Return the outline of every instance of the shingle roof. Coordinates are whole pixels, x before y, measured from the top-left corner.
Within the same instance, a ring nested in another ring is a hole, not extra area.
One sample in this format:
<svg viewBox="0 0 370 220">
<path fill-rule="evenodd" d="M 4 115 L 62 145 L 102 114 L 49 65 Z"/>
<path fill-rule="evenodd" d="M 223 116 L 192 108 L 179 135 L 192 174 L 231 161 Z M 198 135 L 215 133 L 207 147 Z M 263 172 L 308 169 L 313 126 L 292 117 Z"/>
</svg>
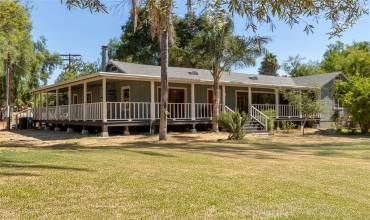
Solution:
<svg viewBox="0 0 370 220">
<path fill-rule="evenodd" d="M 266 85 L 280 87 L 298 87 L 292 78 L 288 77 L 281 77 L 250 74 L 238 73 L 232 72 L 230 73 L 225 73 L 222 75 L 221 82 L 236 83 L 240 83 L 248 85 L 255 85 L 253 84 Z M 190 68 L 174 67 L 168 67 L 168 77 L 171 79 L 198 80 L 201 81 L 213 81 L 213 79 L 210 70 Z M 110 61 L 110 65 L 111 64 L 118 68 L 120 72 L 135 75 L 160 76 L 160 66 L 149 65 L 137 64 L 115 61 Z M 197 75 L 189 74 L 194 71 L 198 73 Z"/>
<path fill-rule="evenodd" d="M 339 76 L 343 76 L 344 75 L 340 72 L 331 72 L 333 73 L 318 74 L 305 76 L 299 77 L 294 77 L 292 78 L 297 85 L 308 87 L 322 87 L 331 81 Z"/>
</svg>

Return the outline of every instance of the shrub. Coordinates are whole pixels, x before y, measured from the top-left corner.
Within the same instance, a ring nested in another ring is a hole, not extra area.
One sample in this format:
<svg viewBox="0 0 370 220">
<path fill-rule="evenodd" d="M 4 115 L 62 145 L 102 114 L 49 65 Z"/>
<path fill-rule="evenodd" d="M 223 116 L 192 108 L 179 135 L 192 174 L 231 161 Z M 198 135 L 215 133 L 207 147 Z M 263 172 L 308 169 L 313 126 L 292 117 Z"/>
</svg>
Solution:
<svg viewBox="0 0 370 220">
<path fill-rule="evenodd" d="M 246 133 L 244 127 L 249 118 L 244 112 L 240 114 L 237 110 L 236 112 L 223 112 L 221 113 L 218 121 L 229 133 L 228 139 L 233 140 L 239 140 L 243 139 Z"/>
<path fill-rule="evenodd" d="M 286 133 L 290 133 L 290 129 L 291 130 L 295 128 L 295 124 L 293 122 L 289 121 L 282 121 L 282 128 Z"/>
<path fill-rule="evenodd" d="M 271 110 L 264 110 L 263 113 L 264 114 L 269 117 L 268 122 L 268 131 L 271 132 L 274 130 L 275 124 L 275 120 L 276 114 L 274 110 L 270 109 Z"/>
</svg>

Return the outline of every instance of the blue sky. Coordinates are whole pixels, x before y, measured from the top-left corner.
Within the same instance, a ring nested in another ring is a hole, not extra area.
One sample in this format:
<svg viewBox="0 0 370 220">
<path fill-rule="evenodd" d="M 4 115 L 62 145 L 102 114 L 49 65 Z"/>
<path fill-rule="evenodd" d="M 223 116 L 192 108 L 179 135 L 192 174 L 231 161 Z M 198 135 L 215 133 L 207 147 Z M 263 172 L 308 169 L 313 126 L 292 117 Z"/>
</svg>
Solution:
<svg viewBox="0 0 370 220">
<path fill-rule="evenodd" d="M 91 61 L 95 61 L 100 58 L 100 48 L 112 38 L 120 36 L 121 31 L 121 27 L 127 20 L 129 16 L 129 5 L 123 5 L 122 10 L 113 12 L 109 14 L 91 14 L 88 10 L 76 9 L 68 10 L 65 6 L 60 4 L 60 0 L 34 0 L 32 3 L 33 7 L 32 12 L 33 29 L 32 33 L 35 40 L 41 36 L 46 36 L 48 46 L 51 51 L 61 53 L 72 53 L 81 54 L 84 60 Z M 370 16 L 365 16 L 356 24 L 350 29 L 345 32 L 341 38 L 336 38 L 329 40 L 326 34 L 329 30 L 330 24 L 321 21 L 315 28 L 315 33 L 308 35 L 303 32 L 303 26 L 299 25 L 292 28 L 284 24 L 276 23 L 276 29 L 272 33 L 268 27 L 260 27 L 259 32 L 260 35 L 272 37 L 272 41 L 267 46 L 268 50 L 277 55 L 280 64 L 289 57 L 297 54 L 310 60 L 320 60 L 328 45 L 338 40 L 348 43 L 355 41 L 370 41 Z M 239 18 L 235 20 L 235 33 L 242 35 L 248 35 L 244 28 L 244 23 L 243 19 Z M 257 73 L 258 67 L 260 62 L 259 58 L 256 66 L 237 70 L 240 72 L 253 73 Z M 179 3 L 175 10 L 176 14 L 181 15 L 185 14 L 185 8 Z M 50 79 L 49 82 L 53 82 L 58 75 L 57 71 Z M 114 4 L 115 0 L 109 0 L 109 4 Z M 281 69 L 279 72 L 284 73 Z"/>
</svg>

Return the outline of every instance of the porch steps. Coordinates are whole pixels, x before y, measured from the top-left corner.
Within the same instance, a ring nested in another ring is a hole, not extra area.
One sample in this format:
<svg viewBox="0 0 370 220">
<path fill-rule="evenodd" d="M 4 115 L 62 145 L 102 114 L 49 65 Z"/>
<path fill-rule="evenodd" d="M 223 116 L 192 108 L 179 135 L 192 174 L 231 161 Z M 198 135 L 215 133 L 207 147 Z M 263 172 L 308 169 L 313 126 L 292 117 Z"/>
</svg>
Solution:
<svg viewBox="0 0 370 220">
<path fill-rule="evenodd" d="M 268 134 L 260 123 L 254 120 L 250 120 L 245 124 L 244 128 L 247 133 L 264 134 Z"/>
</svg>

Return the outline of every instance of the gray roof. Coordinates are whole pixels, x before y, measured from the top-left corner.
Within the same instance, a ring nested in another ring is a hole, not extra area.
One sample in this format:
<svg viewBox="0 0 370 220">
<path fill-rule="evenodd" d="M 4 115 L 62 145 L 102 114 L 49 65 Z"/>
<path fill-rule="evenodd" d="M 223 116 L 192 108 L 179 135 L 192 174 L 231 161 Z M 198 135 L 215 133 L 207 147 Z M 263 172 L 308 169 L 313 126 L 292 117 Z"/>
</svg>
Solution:
<svg viewBox="0 0 370 220">
<path fill-rule="evenodd" d="M 293 77 L 271 76 L 241 73 L 231 72 L 232 73 L 227 72 L 222 75 L 221 82 L 234 83 L 250 85 L 262 85 L 280 87 L 321 87 L 341 74 L 340 72 L 323 74 L 300 77 Z M 117 68 L 119 72 L 132 75 L 151 76 L 159 77 L 161 73 L 161 69 L 160 66 L 138 64 L 116 61 L 110 61 L 109 65 Z M 177 79 L 201 81 L 213 81 L 213 79 L 210 70 L 178 67 L 168 67 L 168 75 L 169 79 Z M 198 75 L 188 74 L 195 71 Z"/>
<path fill-rule="evenodd" d="M 297 87 L 293 79 L 288 77 L 281 77 L 261 75 L 239 73 L 231 72 L 232 73 L 227 72 L 222 75 L 221 82 L 236 83 L 241 83 L 249 85 L 257 84 L 264 85 L 290 87 Z M 171 79 L 195 80 L 204 81 L 213 81 L 213 79 L 210 70 L 190 68 L 176 67 L 168 67 L 168 77 Z M 135 75 L 160 76 L 161 71 L 160 66 L 137 64 L 130 63 L 124 62 L 114 61 L 110 61 L 110 64 L 118 68 L 119 71 L 125 73 Z M 194 71 L 198 73 L 197 75 L 189 74 Z"/>
<path fill-rule="evenodd" d="M 335 79 L 339 76 L 345 77 L 344 76 L 341 72 L 331 72 L 333 73 L 318 74 L 305 76 L 299 77 L 294 77 L 292 78 L 297 85 L 308 87 L 322 87 L 331 81 Z"/>
</svg>

